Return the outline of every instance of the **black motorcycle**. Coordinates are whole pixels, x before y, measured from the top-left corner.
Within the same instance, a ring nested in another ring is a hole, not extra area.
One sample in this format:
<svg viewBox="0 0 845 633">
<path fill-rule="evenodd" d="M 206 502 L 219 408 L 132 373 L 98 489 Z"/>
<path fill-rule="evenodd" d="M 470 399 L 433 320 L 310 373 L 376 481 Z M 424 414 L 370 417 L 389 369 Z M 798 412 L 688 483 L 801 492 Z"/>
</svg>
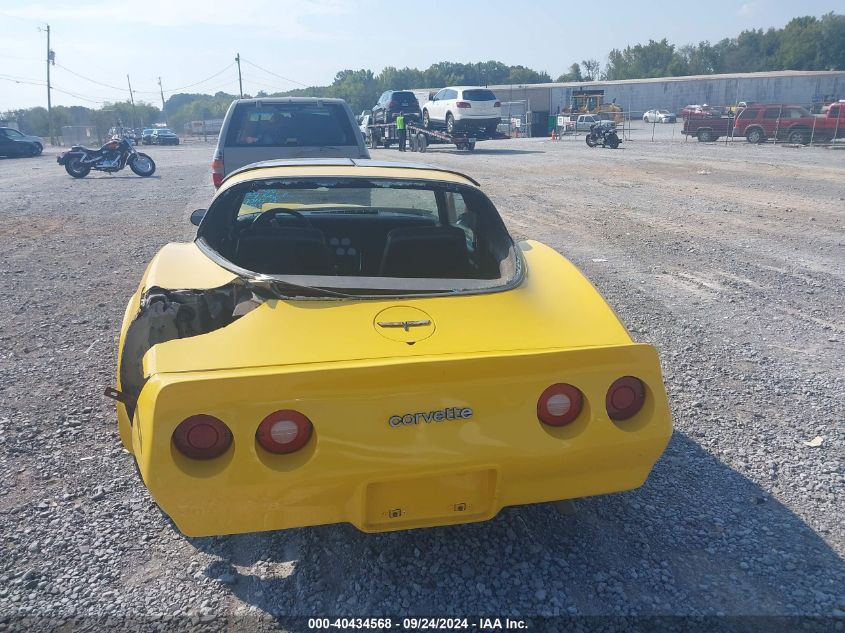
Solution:
<svg viewBox="0 0 845 633">
<path fill-rule="evenodd" d="M 69 175 L 75 178 L 82 178 L 88 175 L 92 169 L 98 171 L 113 173 L 121 170 L 128 165 L 133 172 L 142 177 L 150 177 L 155 171 L 156 167 L 154 161 L 146 154 L 137 152 L 126 138 L 114 138 L 97 150 L 87 148 L 80 146 L 72 146 L 70 151 L 62 153 L 57 157 L 58 164 L 63 165 Z"/>
<path fill-rule="evenodd" d="M 595 147 L 598 145 L 609 147 L 615 150 L 621 142 L 616 132 L 614 124 L 610 121 L 600 121 L 590 126 L 590 130 L 585 139 L 586 143 L 589 147 Z"/>
</svg>

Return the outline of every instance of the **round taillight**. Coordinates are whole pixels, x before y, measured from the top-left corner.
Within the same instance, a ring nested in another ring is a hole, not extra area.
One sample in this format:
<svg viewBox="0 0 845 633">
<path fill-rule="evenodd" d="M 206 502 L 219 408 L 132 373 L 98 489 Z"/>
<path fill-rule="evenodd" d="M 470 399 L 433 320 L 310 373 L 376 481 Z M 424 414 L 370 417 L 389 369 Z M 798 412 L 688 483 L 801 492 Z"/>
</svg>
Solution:
<svg viewBox="0 0 845 633">
<path fill-rule="evenodd" d="M 204 414 L 198 414 L 190 417 L 181 422 L 176 428 L 172 437 L 173 443 L 180 452 L 189 458 L 203 460 L 215 458 L 226 452 L 232 442 L 232 434 L 228 427 L 220 420 L 212 416 Z"/>
<path fill-rule="evenodd" d="M 629 419 L 640 411 L 645 401 L 645 388 L 641 380 L 632 376 L 624 376 L 613 383 L 608 390 L 606 397 L 606 408 L 610 418 L 619 421 Z"/>
<path fill-rule="evenodd" d="M 537 416 L 540 421 L 550 426 L 563 426 L 569 424 L 577 418 L 582 409 L 583 399 L 581 392 L 575 387 L 564 383 L 549 386 L 541 395 L 537 404 Z"/>
<path fill-rule="evenodd" d="M 262 421 L 257 430 L 256 437 L 259 444 L 267 451 L 278 454 L 290 453 L 298 450 L 307 444 L 313 432 L 313 426 L 306 416 L 294 410 L 280 410 L 269 415 Z"/>
</svg>

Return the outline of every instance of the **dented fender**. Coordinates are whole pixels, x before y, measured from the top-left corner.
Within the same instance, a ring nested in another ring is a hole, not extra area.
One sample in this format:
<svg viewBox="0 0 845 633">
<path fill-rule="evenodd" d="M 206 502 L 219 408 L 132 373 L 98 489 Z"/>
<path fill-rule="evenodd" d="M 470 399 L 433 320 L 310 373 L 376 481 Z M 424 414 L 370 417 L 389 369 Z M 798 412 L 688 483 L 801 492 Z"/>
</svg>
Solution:
<svg viewBox="0 0 845 633">
<path fill-rule="evenodd" d="M 120 390 L 107 389 L 106 394 L 122 403 L 125 408 L 130 425 L 141 390 L 149 377 L 144 375 L 143 358 L 147 351 L 155 345 L 172 340 L 197 336 L 223 328 L 261 304 L 269 297 L 244 280 L 238 278 L 223 286 L 209 289 L 168 289 L 155 286 L 147 289 L 141 296 L 136 314 L 126 329 L 126 333 L 121 345 L 118 374 Z"/>
</svg>

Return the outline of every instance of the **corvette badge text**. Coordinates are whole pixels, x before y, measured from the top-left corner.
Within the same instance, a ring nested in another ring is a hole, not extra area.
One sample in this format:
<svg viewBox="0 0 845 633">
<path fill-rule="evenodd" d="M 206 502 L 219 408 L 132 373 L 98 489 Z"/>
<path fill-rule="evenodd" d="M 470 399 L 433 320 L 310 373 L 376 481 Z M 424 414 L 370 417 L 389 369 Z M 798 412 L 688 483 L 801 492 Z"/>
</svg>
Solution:
<svg viewBox="0 0 845 633">
<path fill-rule="evenodd" d="M 389 425 L 394 428 L 406 425 L 413 425 L 415 424 L 470 419 L 473 415 L 473 410 L 470 408 L 453 407 L 440 410 L 425 412 L 411 413 L 391 416 L 388 421 Z"/>
</svg>

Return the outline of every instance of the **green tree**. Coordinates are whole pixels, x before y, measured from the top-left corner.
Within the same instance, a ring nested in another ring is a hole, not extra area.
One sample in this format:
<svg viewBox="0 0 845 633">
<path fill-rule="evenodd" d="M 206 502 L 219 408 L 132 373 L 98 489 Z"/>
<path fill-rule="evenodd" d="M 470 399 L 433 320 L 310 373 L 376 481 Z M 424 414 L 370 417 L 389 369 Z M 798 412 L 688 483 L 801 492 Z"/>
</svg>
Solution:
<svg viewBox="0 0 845 633">
<path fill-rule="evenodd" d="M 557 82 L 579 82 L 584 81 L 581 71 L 581 66 L 577 63 L 573 63 L 570 67 L 568 71 L 564 74 L 558 77 Z"/>
<path fill-rule="evenodd" d="M 781 69 L 809 70 L 821 67 L 825 56 L 822 47 L 822 26 L 820 21 L 811 16 L 792 19 L 779 34 L 779 44 L 776 57 L 778 65 Z"/>
<path fill-rule="evenodd" d="M 611 51 L 605 75 L 607 79 L 624 79 L 668 76 L 674 73 L 681 74 L 684 69 L 683 59 L 675 52 L 675 47 L 664 38 L 659 41 L 649 40 L 648 44 L 639 44 L 627 47 L 622 51 L 615 49 Z"/>
<path fill-rule="evenodd" d="M 594 81 L 601 78 L 601 65 L 599 61 L 595 59 L 589 59 L 585 60 L 582 60 L 581 66 L 583 69 L 584 74 L 583 81 Z"/>
</svg>

